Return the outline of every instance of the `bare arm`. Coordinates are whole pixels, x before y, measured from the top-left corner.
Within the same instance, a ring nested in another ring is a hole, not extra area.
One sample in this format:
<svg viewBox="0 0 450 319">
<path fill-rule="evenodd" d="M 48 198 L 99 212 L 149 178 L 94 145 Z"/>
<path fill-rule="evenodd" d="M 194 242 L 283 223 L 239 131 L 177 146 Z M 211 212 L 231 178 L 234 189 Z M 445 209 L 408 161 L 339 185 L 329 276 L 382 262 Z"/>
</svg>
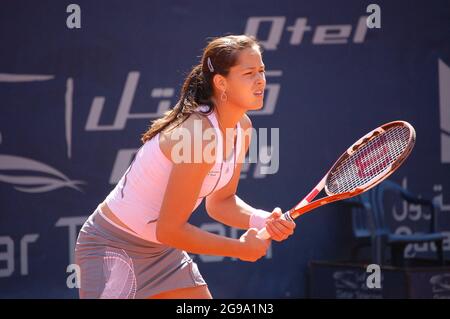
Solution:
<svg viewBox="0 0 450 319">
<path fill-rule="evenodd" d="M 257 213 L 262 213 L 262 211 L 251 206 L 245 202 L 235 194 L 221 200 L 214 204 L 214 208 L 211 207 L 211 199 L 209 202 L 208 214 L 213 218 L 218 221 L 226 225 L 237 228 L 242 229 L 248 229 L 250 226 L 250 218 L 252 214 Z M 271 212 L 265 212 L 268 216 Z"/>
<path fill-rule="evenodd" d="M 256 260 L 266 253 L 262 246 L 267 244 L 255 238 L 250 245 L 241 239 L 234 239 L 221 236 L 207 232 L 193 225 L 188 223 L 188 221 L 200 192 L 203 181 L 210 170 L 214 163 L 200 162 L 202 163 L 185 163 L 173 164 L 173 166 L 165 193 L 156 230 L 156 234 L 159 241 L 170 246 L 198 254 L 218 255 L 222 256 L 237 257 L 246 260 Z M 174 142 L 169 140 L 162 148 L 165 154 L 169 154 Z M 193 129 L 193 123 L 194 115 L 191 121 L 187 120 L 183 127 L 189 129 Z M 203 141 L 205 147 L 208 142 Z M 264 251 L 261 256 L 262 249 Z"/>
<path fill-rule="evenodd" d="M 158 240 L 171 246 L 188 251 L 193 253 L 237 257 L 240 244 L 238 240 L 223 237 L 204 231 L 197 227 L 188 223 L 189 218 L 193 209 L 203 180 L 209 170 L 207 166 L 202 167 L 202 164 L 178 164 L 173 167 L 161 210 L 160 217 L 158 221 L 157 232 Z"/>
<path fill-rule="evenodd" d="M 206 198 L 206 207 L 209 215 L 216 220 L 229 226 L 242 229 L 248 229 L 249 227 L 250 215 L 260 212 L 262 211 L 249 205 L 236 195 L 238 185 L 242 166 L 251 141 L 251 133 L 252 125 L 250 119 L 245 115 L 241 122 L 241 126 L 244 132 L 244 141 L 237 166 L 233 176 L 229 183 L 221 189 L 212 194 Z M 268 216 L 271 213 L 266 212 Z"/>
<path fill-rule="evenodd" d="M 277 207 L 271 212 L 266 211 L 252 207 L 236 195 L 237 188 L 239 181 L 242 164 L 249 147 L 251 140 L 251 131 L 252 127 L 250 119 L 244 115 L 241 125 L 245 133 L 246 129 L 249 134 L 245 134 L 245 140 L 237 168 L 231 180 L 226 186 L 207 197 L 206 202 L 206 207 L 209 215 L 216 220 L 229 226 L 242 229 L 246 229 L 253 227 L 260 229 L 265 227 L 273 240 L 280 241 L 284 240 L 294 233 L 295 223 L 291 221 L 280 219 L 282 213 L 281 209 Z"/>
</svg>

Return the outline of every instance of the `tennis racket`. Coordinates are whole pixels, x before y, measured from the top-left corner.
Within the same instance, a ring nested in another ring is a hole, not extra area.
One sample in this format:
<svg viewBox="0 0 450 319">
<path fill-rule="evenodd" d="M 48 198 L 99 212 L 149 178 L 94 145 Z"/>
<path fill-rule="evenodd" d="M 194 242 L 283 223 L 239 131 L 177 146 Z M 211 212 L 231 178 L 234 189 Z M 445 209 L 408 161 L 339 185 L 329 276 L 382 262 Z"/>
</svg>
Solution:
<svg viewBox="0 0 450 319">
<path fill-rule="evenodd" d="M 414 147 L 416 136 L 414 128 L 408 123 L 404 121 L 393 121 L 377 128 L 367 134 L 357 141 L 343 153 L 319 183 L 311 190 L 309 194 L 290 210 L 282 215 L 281 218 L 292 221 L 296 218 L 312 210 L 329 203 L 353 197 L 358 195 L 372 188 L 384 180 L 394 172 L 405 160 L 409 155 Z M 258 237 L 264 239 L 271 238 L 265 227 L 258 232 Z M 327 195 L 317 200 L 313 201 L 324 188 Z"/>
</svg>

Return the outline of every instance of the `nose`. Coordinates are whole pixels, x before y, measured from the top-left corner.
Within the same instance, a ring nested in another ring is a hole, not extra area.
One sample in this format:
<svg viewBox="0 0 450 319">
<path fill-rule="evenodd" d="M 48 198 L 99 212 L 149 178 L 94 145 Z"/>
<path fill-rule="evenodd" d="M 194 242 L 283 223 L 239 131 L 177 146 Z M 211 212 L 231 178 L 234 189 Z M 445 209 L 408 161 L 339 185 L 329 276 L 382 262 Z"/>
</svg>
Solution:
<svg viewBox="0 0 450 319">
<path fill-rule="evenodd" d="M 258 76 L 256 81 L 257 83 L 257 85 L 264 85 L 264 87 L 266 82 L 265 75 L 265 74 L 260 72 L 259 74 L 258 72 Z"/>
</svg>

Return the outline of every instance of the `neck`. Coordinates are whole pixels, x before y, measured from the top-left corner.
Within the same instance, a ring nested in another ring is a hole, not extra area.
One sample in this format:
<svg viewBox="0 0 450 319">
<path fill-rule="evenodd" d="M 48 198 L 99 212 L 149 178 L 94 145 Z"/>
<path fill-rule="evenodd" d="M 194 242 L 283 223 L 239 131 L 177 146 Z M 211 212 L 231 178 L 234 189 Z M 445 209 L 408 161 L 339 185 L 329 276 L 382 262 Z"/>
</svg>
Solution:
<svg viewBox="0 0 450 319">
<path fill-rule="evenodd" d="M 215 110 L 218 122 L 219 122 L 220 128 L 225 134 L 227 129 L 234 129 L 239 121 L 245 113 L 244 109 L 237 107 L 230 103 L 225 103 L 221 104 L 216 104 Z"/>
</svg>

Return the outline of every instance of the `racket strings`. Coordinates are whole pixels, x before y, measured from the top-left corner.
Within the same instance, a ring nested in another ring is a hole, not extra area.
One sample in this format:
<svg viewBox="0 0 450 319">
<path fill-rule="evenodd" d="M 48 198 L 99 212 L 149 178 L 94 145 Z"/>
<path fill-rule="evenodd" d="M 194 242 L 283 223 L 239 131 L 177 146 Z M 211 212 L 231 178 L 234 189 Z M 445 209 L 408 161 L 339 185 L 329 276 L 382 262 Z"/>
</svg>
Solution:
<svg viewBox="0 0 450 319">
<path fill-rule="evenodd" d="M 330 173 L 327 183 L 328 191 L 334 194 L 348 192 L 367 183 L 376 178 L 400 158 L 401 156 L 408 147 L 410 140 L 410 129 L 406 126 L 400 125 L 391 128 L 376 137 L 361 147 L 353 154 L 336 166 Z"/>
</svg>

